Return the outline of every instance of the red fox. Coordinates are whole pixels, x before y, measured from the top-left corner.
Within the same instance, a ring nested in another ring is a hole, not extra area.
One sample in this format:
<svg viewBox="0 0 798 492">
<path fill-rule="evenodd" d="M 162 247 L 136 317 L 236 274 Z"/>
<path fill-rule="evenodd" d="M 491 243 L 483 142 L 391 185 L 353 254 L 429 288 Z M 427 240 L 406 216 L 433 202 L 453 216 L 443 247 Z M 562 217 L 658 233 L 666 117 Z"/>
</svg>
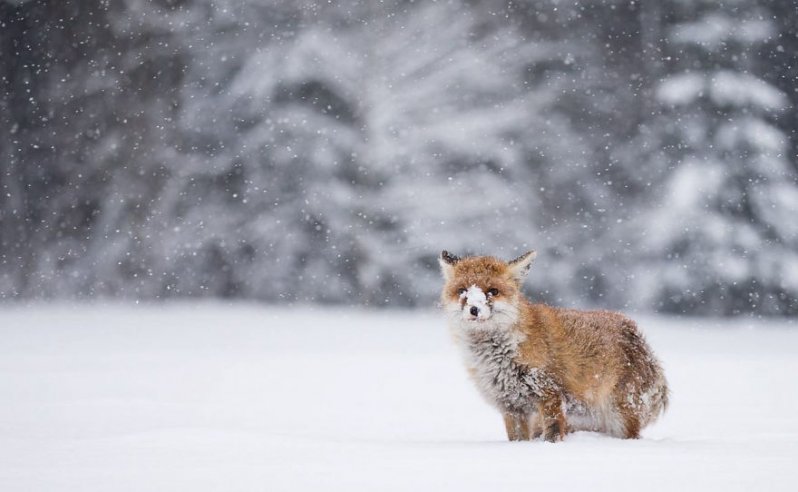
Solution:
<svg viewBox="0 0 798 492">
<path fill-rule="evenodd" d="M 666 409 L 668 402 L 668 387 L 662 368 L 632 320 L 619 313 L 604 311 L 580 311 L 530 303 L 521 292 L 521 285 L 536 255 L 533 250 L 509 262 L 485 256 L 459 258 L 443 250 L 439 259 L 445 281 L 441 299 L 454 338 L 464 355 L 468 372 L 482 395 L 503 414 L 508 439 L 512 441 L 527 440 L 540 437 L 551 442 L 562 440 L 568 432 L 583 430 L 596 431 L 623 438 L 638 438 L 642 428 L 651 423 Z"/>
</svg>

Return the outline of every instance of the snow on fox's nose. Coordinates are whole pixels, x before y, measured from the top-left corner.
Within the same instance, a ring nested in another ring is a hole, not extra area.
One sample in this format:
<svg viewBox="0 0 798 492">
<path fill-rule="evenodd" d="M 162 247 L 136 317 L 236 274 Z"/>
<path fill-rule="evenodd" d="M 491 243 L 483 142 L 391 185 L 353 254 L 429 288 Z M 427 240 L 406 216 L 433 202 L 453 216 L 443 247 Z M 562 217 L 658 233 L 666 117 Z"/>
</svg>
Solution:
<svg viewBox="0 0 798 492">
<path fill-rule="evenodd" d="M 487 301 L 487 297 L 480 287 L 475 286 L 477 285 L 473 285 L 467 289 L 465 293 L 465 303 L 467 308 L 464 312 L 484 320 L 490 316 L 490 308 Z"/>
</svg>

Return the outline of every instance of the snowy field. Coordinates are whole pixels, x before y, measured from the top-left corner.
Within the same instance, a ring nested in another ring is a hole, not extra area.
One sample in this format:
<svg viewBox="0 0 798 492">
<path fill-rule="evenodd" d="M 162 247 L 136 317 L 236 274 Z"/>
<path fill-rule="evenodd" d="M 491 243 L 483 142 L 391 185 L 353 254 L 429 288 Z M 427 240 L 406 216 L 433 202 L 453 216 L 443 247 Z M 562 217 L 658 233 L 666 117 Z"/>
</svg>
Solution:
<svg viewBox="0 0 798 492">
<path fill-rule="evenodd" d="M 562 490 L 795 490 L 798 485 L 798 325 L 784 321 L 761 322 L 637 317 L 663 363 L 672 388 L 671 409 L 658 424 L 645 430 L 643 440 L 624 441 L 589 433 L 570 434 L 564 443 L 506 443 L 500 416 L 479 398 L 467 379 L 445 329 L 441 313 L 365 312 L 350 310 L 288 310 L 257 306 L 179 305 L 161 306 L 50 306 L 0 307 L 0 491 L 130 491 L 475 490 L 534 490 L 543 485 Z"/>
</svg>

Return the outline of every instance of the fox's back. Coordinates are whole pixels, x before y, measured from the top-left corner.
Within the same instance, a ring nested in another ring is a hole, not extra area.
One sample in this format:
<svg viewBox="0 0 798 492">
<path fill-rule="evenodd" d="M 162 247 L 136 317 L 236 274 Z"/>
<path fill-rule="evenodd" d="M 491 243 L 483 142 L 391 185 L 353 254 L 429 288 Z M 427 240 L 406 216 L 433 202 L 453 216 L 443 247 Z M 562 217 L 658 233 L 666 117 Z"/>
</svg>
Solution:
<svg viewBox="0 0 798 492">
<path fill-rule="evenodd" d="M 608 394 L 617 382 L 622 349 L 620 344 L 624 331 L 629 329 L 631 321 L 617 313 L 602 311 L 583 311 L 526 303 L 520 329 L 527 335 L 519 353 L 523 363 L 534 366 L 543 366 L 557 377 L 569 392 L 589 400 Z"/>
<path fill-rule="evenodd" d="M 627 387 L 632 394 L 662 393 L 657 395 L 658 402 L 640 401 L 640 405 L 651 406 L 648 413 L 658 413 L 667 402 L 667 388 L 659 365 L 633 320 L 620 313 L 608 311 L 584 311 L 526 303 L 521 328 L 527 335 L 519 353 L 522 364 L 534 366 L 545 364 L 546 369 L 560 381 L 566 392 L 580 401 L 593 405 L 600 405 L 615 397 L 620 386 Z"/>
</svg>

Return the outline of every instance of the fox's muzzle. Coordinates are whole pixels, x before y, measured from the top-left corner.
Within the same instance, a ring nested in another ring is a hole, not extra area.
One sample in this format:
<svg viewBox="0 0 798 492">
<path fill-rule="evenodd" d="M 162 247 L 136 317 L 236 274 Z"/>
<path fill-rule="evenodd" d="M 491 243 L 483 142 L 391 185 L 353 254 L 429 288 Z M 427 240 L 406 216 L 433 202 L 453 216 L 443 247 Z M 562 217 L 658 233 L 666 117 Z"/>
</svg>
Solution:
<svg viewBox="0 0 798 492">
<path fill-rule="evenodd" d="M 481 288 L 475 285 L 471 285 L 462 295 L 461 298 L 463 302 L 463 317 L 472 320 L 485 320 L 489 318 L 491 314 L 491 308 L 487 297 Z"/>
</svg>

